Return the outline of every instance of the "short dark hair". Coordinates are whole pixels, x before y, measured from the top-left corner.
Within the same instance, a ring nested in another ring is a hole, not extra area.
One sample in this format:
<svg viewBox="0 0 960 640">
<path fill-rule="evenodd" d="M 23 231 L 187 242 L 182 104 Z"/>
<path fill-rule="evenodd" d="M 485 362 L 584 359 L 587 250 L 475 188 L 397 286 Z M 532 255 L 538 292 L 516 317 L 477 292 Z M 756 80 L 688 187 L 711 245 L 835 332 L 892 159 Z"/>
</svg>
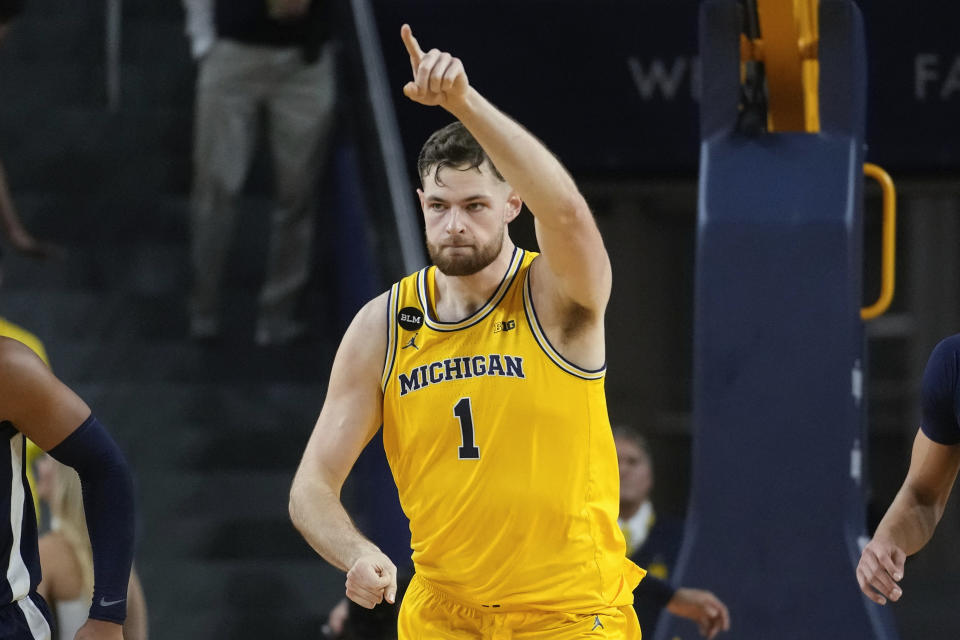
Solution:
<svg viewBox="0 0 960 640">
<path fill-rule="evenodd" d="M 649 443 L 645 437 L 637 430 L 631 426 L 620 424 L 616 424 L 612 426 L 612 432 L 615 439 L 624 439 L 633 443 L 645 453 L 648 459 L 652 460 L 652 455 Z"/>
<path fill-rule="evenodd" d="M 0 0 L 0 25 L 8 23 L 23 10 L 25 0 Z"/>
<path fill-rule="evenodd" d="M 422 182 L 432 169 L 435 183 L 442 186 L 439 176 L 440 169 L 447 167 L 462 171 L 474 169 L 480 171 L 483 164 L 487 162 L 498 180 L 505 181 L 489 157 L 470 132 L 458 120 L 432 133 L 423 146 L 418 157 L 418 172 Z"/>
</svg>

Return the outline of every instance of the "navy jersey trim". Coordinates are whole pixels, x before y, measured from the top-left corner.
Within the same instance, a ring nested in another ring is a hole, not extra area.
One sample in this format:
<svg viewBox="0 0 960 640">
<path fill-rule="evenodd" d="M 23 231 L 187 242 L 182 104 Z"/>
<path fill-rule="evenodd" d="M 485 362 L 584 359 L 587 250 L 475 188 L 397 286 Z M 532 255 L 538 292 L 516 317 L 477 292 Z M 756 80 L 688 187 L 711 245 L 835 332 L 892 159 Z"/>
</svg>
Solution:
<svg viewBox="0 0 960 640">
<path fill-rule="evenodd" d="M 5 603 L 23 599 L 39 582 L 37 547 L 36 519 L 33 512 L 31 492 L 27 483 L 25 469 L 25 461 L 26 437 L 18 432 L 7 440 L 7 463 L 2 471 L 8 475 L 9 488 L 6 498 L 8 518 L 5 535 L 8 545 L 3 558 L 3 585 L 1 590 Z M 29 509 L 26 503 L 30 500 Z"/>
<path fill-rule="evenodd" d="M 599 380 L 605 375 L 606 363 L 598 369 L 592 370 L 583 368 L 571 362 L 565 358 L 553 347 L 541 325 L 537 316 L 533 301 L 530 280 L 530 273 L 532 269 L 532 262 L 525 275 L 523 294 L 524 310 L 527 321 L 535 340 L 551 361 L 564 371 L 579 378 L 587 380 Z"/>
<path fill-rule="evenodd" d="M 417 274 L 417 293 L 420 304 L 424 311 L 424 324 L 434 330 L 441 332 L 450 332 L 464 329 L 474 326 L 492 313 L 509 290 L 515 280 L 525 256 L 526 251 L 514 247 L 510 264 L 495 291 L 483 306 L 471 315 L 459 321 L 453 322 L 442 322 L 432 317 L 432 306 L 429 302 L 426 283 L 428 271 L 431 267 L 424 268 Z"/>
<path fill-rule="evenodd" d="M 386 306 L 387 320 L 387 345 L 381 383 L 381 388 L 384 392 L 389 381 L 396 358 L 397 336 L 397 317 L 400 294 L 400 283 L 395 283 L 388 292 L 388 297 Z"/>
</svg>

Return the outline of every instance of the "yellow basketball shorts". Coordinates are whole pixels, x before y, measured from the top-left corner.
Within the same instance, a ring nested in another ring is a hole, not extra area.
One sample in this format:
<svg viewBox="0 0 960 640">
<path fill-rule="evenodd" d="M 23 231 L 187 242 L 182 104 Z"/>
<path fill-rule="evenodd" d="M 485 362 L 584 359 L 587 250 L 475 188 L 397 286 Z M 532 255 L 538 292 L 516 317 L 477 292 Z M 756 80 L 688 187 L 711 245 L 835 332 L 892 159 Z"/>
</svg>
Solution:
<svg viewBox="0 0 960 640">
<path fill-rule="evenodd" d="M 641 632 L 633 606 L 612 607 L 590 614 L 578 614 L 529 610 L 496 612 L 470 607 L 455 601 L 422 578 L 415 574 L 404 596 L 399 615 L 398 640 L 577 640 L 581 639 L 640 640 Z"/>
</svg>

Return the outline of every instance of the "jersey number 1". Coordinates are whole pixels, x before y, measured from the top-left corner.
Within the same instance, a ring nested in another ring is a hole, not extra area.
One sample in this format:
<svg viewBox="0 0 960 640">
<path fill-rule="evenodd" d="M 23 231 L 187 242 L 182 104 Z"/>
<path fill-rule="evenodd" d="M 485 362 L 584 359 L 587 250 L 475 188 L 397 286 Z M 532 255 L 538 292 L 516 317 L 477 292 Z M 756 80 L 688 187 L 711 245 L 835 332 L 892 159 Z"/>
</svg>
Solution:
<svg viewBox="0 0 960 640">
<path fill-rule="evenodd" d="M 471 403 L 469 396 L 460 399 L 454 408 L 453 412 L 460 424 L 462 440 L 462 445 L 458 449 L 459 459 L 480 459 L 479 448 L 475 445 L 474 436 L 474 428 Z"/>
</svg>

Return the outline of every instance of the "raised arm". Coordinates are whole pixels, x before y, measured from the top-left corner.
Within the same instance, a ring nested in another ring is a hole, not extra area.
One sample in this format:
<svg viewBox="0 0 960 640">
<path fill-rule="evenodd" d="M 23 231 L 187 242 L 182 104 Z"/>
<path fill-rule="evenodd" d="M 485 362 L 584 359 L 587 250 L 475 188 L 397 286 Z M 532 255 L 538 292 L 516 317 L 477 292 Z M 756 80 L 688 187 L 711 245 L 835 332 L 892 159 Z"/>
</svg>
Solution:
<svg viewBox="0 0 960 640">
<path fill-rule="evenodd" d="M 82 486 L 84 506 L 93 554 L 94 574 L 94 595 L 88 621 L 76 636 L 78 640 L 121 638 L 120 625 L 126 617 L 126 597 L 134 544 L 134 513 L 132 480 L 125 460 L 116 444 L 80 398 L 54 376 L 42 361 L 26 347 L 13 340 L 0 338 L 0 419 L 8 420 L 22 433 L 61 462 L 77 470 Z"/>
<path fill-rule="evenodd" d="M 382 421 L 382 394 L 380 382 L 386 347 L 386 317 L 387 297 L 385 293 L 367 304 L 356 316 L 345 335 L 335 358 L 325 401 L 294 479 L 290 494 L 289 511 L 294 524 L 315 551 L 334 566 L 347 572 L 346 595 L 360 606 L 371 608 L 383 600 L 393 603 L 396 593 L 396 568 L 386 555 L 358 531 L 340 501 L 341 490 L 346 477 L 364 448 L 376 432 Z"/>
<path fill-rule="evenodd" d="M 611 283 L 610 263 L 600 234 L 588 205 L 569 174 L 553 154 L 528 131 L 490 103 L 470 85 L 461 61 L 448 53 L 433 49 L 424 53 L 408 25 L 404 25 L 400 33 L 409 54 L 414 79 L 404 86 L 404 95 L 421 104 L 441 106 L 462 122 L 480 144 L 498 170 L 526 204 L 535 217 L 538 240 L 547 269 L 537 271 L 537 287 L 549 290 L 563 301 L 569 301 L 601 315 L 609 298 Z"/>
</svg>

